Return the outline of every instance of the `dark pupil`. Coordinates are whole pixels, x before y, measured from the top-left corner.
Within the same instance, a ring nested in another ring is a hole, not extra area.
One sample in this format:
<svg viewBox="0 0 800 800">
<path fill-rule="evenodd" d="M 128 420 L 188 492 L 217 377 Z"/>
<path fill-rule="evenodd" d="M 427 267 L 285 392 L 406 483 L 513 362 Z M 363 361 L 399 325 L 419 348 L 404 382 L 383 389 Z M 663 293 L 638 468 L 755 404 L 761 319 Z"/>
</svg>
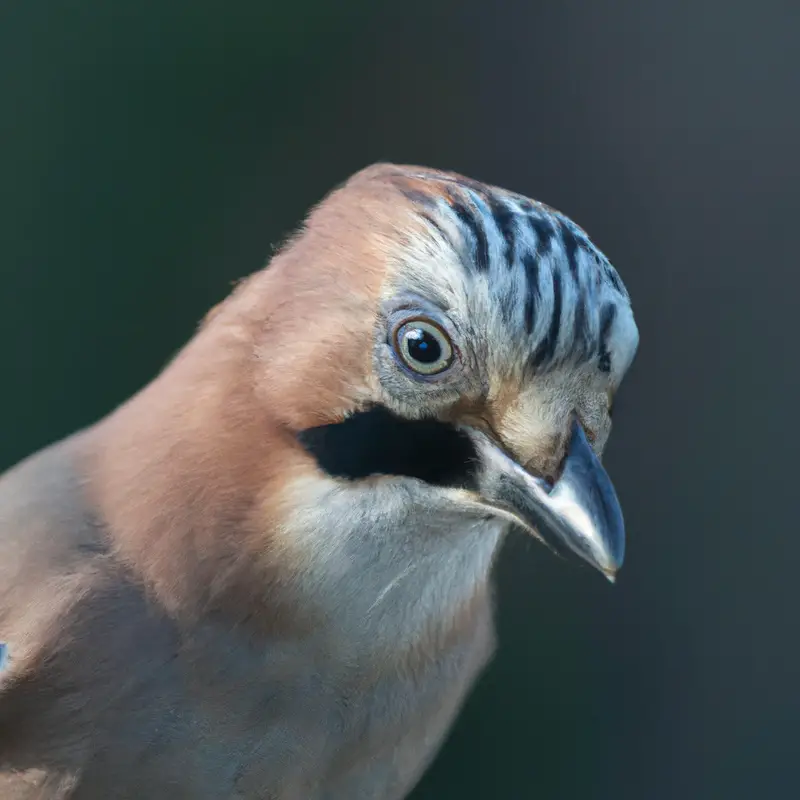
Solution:
<svg viewBox="0 0 800 800">
<path fill-rule="evenodd" d="M 428 332 L 420 328 L 415 328 L 410 330 L 406 334 L 406 339 L 408 351 L 411 358 L 418 362 L 426 364 L 434 363 L 441 358 L 441 347 L 435 337 Z"/>
</svg>

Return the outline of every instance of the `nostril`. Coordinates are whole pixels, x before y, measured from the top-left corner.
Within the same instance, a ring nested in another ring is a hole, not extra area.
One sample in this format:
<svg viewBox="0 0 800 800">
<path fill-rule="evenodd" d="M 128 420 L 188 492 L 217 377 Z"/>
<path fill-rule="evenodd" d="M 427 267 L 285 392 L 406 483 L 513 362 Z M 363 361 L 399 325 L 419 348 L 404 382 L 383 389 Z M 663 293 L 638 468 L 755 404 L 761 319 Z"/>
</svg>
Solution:
<svg viewBox="0 0 800 800">
<path fill-rule="evenodd" d="M 555 483 L 561 471 L 559 465 L 552 459 L 543 464 L 541 458 L 535 457 L 522 465 L 524 470 L 530 474 L 546 482 L 551 486 Z"/>
<path fill-rule="evenodd" d="M 524 469 L 531 474 L 545 481 L 552 488 L 560 477 L 563 471 L 563 464 L 566 454 L 565 437 L 559 435 L 554 438 L 551 447 L 547 448 L 547 456 L 538 455 L 524 464 Z"/>
</svg>

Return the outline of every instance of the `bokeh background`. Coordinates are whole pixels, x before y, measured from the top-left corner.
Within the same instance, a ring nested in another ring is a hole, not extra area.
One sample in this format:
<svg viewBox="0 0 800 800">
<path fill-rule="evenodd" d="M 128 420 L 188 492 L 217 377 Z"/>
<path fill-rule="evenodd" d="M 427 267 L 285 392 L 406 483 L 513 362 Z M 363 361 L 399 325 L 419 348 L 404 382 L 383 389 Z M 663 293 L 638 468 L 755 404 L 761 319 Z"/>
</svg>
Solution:
<svg viewBox="0 0 800 800">
<path fill-rule="evenodd" d="M 418 163 L 454 170 L 537 197 L 573 216 L 613 260 L 631 291 L 641 333 L 640 354 L 619 396 L 607 462 L 624 505 L 629 534 L 628 559 L 617 586 L 526 541 L 510 541 L 498 569 L 500 652 L 473 694 L 445 748 L 413 796 L 418 800 L 478 798 L 616 800 L 800 797 L 800 639 L 798 635 L 800 540 L 797 519 L 800 117 L 800 4 L 795 0 L 588 0 L 213 2 L 209 0 L 4 0 L 0 5 L 0 337 L 3 362 L 0 396 L 0 468 L 103 415 L 151 378 L 192 333 L 202 314 L 228 292 L 233 281 L 259 268 L 312 204 L 352 172 L 375 160 Z"/>
</svg>

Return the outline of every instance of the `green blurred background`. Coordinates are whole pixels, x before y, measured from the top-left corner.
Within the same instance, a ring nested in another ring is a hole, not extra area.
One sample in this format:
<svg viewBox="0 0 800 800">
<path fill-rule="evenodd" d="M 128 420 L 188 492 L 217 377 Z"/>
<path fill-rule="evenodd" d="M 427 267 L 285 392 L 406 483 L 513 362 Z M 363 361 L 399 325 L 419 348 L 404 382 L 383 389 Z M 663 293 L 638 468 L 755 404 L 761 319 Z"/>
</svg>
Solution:
<svg viewBox="0 0 800 800">
<path fill-rule="evenodd" d="M 310 206 L 350 173 L 375 160 L 419 163 L 459 171 L 539 198 L 576 218 L 615 263 L 631 291 L 643 343 L 619 399 L 607 462 L 623 502 L 629 533 L 627 564 L 616 587 L 526 541 L 511 541 L 498 568 L 500 652 L 471 698 L 440 757 L 413 797 L 615 800 L 797 798 L 800 713 L 797 568 L 800 552 L 796 509 L 797 451 L 800 122 L 800 4 L 793 0 L 572 1 L 282 2 L 1 0 L 0 13 L 0 328 L 4 365 L 0 398 L 0 468 L 100 417 L 150 379 L 192 333 L 197 322 L 237 279 L 260 267 Z"/>
</svg>

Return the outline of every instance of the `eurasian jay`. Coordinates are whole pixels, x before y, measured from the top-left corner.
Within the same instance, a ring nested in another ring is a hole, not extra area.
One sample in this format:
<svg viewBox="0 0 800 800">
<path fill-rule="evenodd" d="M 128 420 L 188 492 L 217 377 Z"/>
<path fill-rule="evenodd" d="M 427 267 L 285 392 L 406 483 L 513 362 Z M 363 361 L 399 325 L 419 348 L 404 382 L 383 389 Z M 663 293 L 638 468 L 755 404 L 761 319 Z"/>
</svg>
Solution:
<svg viewBox="0 0 800 800">
<path fill-rule="evenodd" d="M 0 632 L 5 658 L 0 675 L 0 798 L 97 800 L 268 798 L 272 800 L 390 800 L 406 797 L 431 761 L 494 648 L 491 567 L 507 531 L 524 530 L 564 553 L 570 550 L 612 579 L 623 560 L 624 528 L 617 497 L 600 458 L 609 433 L 612 399 L 638 348 L 638 335 L 628 293 L 609 261 L 572 220 L 539 202 L 453 173 L 381 163 L 361 171 L 324 199 L 266 268 L 245 279 L 204 321 L 188 344 L 150 384 L 104 419 L 26 459 L 0 478 Z"/>
</svg>

